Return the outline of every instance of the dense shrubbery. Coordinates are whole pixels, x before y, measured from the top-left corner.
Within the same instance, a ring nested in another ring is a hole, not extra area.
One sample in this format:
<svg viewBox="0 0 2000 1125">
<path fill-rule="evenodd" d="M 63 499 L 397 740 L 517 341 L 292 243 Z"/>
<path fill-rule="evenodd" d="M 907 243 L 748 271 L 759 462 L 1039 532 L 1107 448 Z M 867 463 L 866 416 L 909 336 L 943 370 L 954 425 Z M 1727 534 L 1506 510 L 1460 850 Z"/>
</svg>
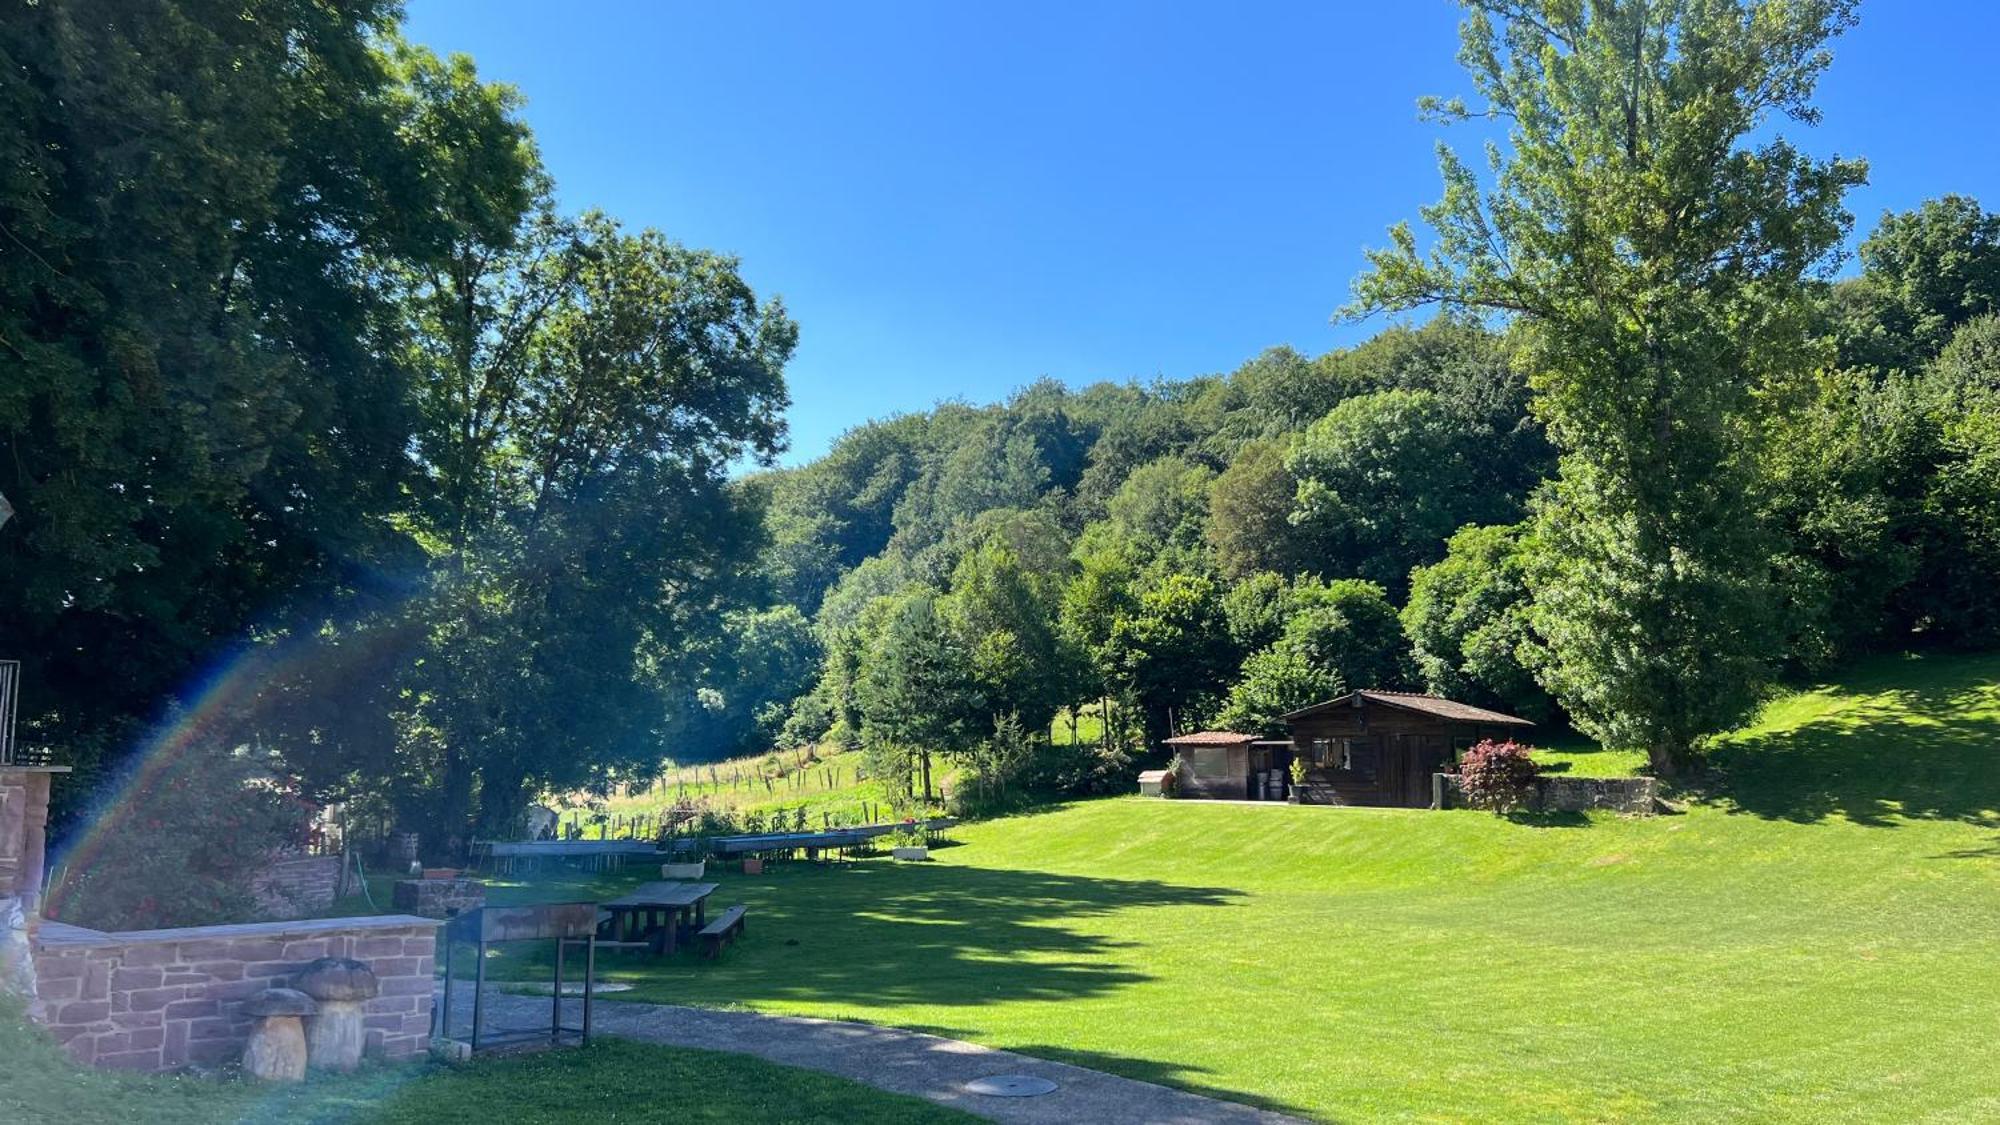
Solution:
<svg viewBox="0 0 2000 1125">
<path fill-rule="evenodd" d="M 273 859 L 299 847 L 305 840 L 311 809 L 275 777 L 276 762 L 230 750 L 220 740 L 204 739 L 182 744 L 170 742 L 149 759 L 111 803 L 95 811 L 96 827 L 67 863 L 47 902 L 50 917 L 96 929 L 141 929 L 249 921 L 261 917 L 256 882 Z"/>
<path fill-rule="evenodd" d="M 1467 804 L 1473 807 L 1499 812 L 1523 808 L 1532 803 L 1539 767 L 1532 757 L 1532 748 L 1512 741 L 1498 742 L 1485 739 L 1464 753 L 1458 771 L 1460 790 Z"/>
</svg>

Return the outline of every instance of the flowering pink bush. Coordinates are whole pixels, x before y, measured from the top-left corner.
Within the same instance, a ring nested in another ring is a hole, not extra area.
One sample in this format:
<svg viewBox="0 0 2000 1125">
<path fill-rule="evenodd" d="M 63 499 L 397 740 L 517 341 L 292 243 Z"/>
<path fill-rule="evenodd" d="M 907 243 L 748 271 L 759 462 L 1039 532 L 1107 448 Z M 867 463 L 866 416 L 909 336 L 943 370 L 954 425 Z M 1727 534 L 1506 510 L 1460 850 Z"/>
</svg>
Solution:
<svg viewBox="0 0 2000 1125">
<path fill-rule="evenodd" d="M 1483 740 L 1467 751 L 1459 767 L 1460 788 L 1467 803 L 1474 807 L 1500 812 L 1525 807 L 1532 799 L 1539 768 L 1531 756 L 1532 748 L 1510 740 L 1503 742 Z"/>
</svg>

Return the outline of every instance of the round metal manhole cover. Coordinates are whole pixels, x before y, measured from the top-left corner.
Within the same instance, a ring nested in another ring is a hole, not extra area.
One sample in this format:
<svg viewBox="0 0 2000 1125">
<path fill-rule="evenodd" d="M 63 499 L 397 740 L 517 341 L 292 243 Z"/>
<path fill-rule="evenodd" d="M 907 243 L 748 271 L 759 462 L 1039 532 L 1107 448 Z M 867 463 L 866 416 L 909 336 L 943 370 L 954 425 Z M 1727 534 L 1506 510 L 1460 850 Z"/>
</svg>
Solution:
<svg viewBox="0 0 2000 1125">
<path fill-rule="evenodd" d="M 1057 1089 L 1057 1084 L 1047 1079 L 1025 1075 L 996 1075 L 982 1078 L 966 1083 L 964 1088 L 970 1092 L 983 1095 L 1001 1097 L 1031 1097 L 1047 1094 Z"/>
</svg>

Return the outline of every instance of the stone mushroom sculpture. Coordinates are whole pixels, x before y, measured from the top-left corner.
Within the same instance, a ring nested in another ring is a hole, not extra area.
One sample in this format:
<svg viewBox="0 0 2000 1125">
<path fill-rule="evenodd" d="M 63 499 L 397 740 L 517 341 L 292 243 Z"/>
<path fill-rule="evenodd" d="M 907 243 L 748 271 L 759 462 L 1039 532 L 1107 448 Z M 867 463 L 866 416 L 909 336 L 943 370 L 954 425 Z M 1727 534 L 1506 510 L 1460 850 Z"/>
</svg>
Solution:
<svg viewBox="0 0 2000 1125">
<path fill-rule="evenodd" d="M 307 1024 L 306 1041 L 309 1064 L 315 1069 L 349 1072 L 359 1066 L 365 1042 L 364 1015 L 367 1001 L 379 993 L 378 978 L 366 964 L 352 959 L 327 957 L 308 963 L 295 979 L 295 987 L 317 1002 L 317 1013 Z"/>
<path fill-rule="evenodd" d="M 293 989 L 271 988 L 259 992 L 246 1003 L 244 1012 L 258 1019 L 244 1051 L 244 1065 L 247 1072 L 256 1078 L 275 1081 L 297 1081 L 304 1078 L 308 1052 L 301 1019 L 316 1012 L 315 1002 L 304 993 Z"/>
</svg>

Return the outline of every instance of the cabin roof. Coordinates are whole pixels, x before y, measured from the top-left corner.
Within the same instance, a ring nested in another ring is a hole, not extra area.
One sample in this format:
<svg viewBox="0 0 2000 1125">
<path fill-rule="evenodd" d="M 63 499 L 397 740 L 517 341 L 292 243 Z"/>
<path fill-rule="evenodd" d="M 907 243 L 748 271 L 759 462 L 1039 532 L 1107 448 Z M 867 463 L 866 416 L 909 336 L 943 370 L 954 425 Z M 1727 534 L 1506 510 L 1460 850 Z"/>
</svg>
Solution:
<svg viewBox="0 0 2000 1125">
<path fill-rule="evenodd" d="M 1230 746 L 1247 744 L 1257 740 L 1256 735 L 1224 731 L 1215 731 L 1211 730 L 1175 736 L 1165 740 L 1166 745 L 1185 746 Z"/>
<path fill-rule="evenodd" d="M 1359 699 L 1422 714 L 1453 722 L 1487 725 L 1530 727 L 1535 725 L 1532 721 L 1437 696 L 1426 694 L 1363 689 L 1286 714 L 1282 718 L 1289 720 L 1355 704 Z"/>
</svg>

